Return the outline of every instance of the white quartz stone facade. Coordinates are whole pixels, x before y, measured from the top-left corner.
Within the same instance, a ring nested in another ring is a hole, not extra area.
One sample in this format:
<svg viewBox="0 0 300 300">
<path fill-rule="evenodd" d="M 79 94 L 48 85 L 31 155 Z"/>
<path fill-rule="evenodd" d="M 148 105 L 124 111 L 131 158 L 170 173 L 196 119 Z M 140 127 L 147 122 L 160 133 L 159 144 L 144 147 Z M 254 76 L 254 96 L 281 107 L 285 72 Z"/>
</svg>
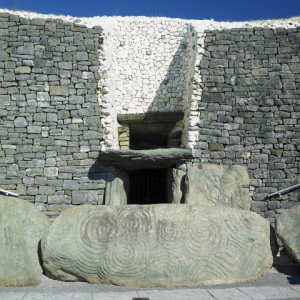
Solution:
<svg viewBox="0 0 300 300">
<path fill-rule="evenodd" d="M 151 112 L 184 112 L 188 117 L 190 105 L 191 84 L 197 44 L 197 35 L 192 25 L 184 22 L 164 19 L 160 20 L 148 18 L 139 19 L 123 18 L 116 18 L 101 25 L 104 30 L 104 51 L 106 59 L 103 69 L 107 68 L 107 76 L 102 84 L 105 94 L 100 102 L 103 111 L 102 122 L 107 132 L 104 142 L 105 147 L 118 149 L 117 128 L 117 114 L 135 114 Z"/>
</svg>

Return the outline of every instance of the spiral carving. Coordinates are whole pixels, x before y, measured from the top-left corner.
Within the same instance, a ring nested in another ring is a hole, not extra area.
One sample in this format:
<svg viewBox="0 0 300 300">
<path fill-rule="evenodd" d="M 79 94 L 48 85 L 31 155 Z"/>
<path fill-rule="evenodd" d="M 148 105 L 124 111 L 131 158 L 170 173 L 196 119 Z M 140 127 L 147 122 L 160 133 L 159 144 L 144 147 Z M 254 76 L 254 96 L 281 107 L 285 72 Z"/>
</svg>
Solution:
<svg viewBox="0 0 300 300">
<path fill-rule="evenodd" d="M 242 281 L 255 277 L 255 272 L 262 275 L 261 270 L 268 269 L 272 261 L 272 255 L 268 252 L 269 238 L 269 224 L 254 214 L 230 209 L 217 210 L 199 206 L 163 205 L 151 206 L 103 207 L 92 208 L 90 207 L 76 208 L 77 215 L 70 210 L 55 221 L 50 229 L 50 233 L 43 244 L 44 248 L 43 257 L 46 261 L 45 266 L 50 269 L 54 267 L 53 274 L 64 274 L 61 278 L 68 278 L 66 274 L 70 274 L 71 281 L 76 277 L 91 282 L 138 285 L 143 286 L 151 285 L 166 286 L 187 285 L 201 283 Z"/>
<path fill-rule="evenodd" d="M 105 258 L 102 263 L 101 267 L 98 268 L 98 274 L 100 278 L 114 278 L 118 277 L 123 278 L 143 278 L 145 271 L 145 261 L 148 252 L 147 247 L 143 242 L 135 240 L 121 239 L 114 243 L 111 243 Z"/>
<path fill-rule="evenodd" d="M 165 245 L 169 244 L 173 244 L 180 240 L 182 237 L 182 233 L 180 227 L 174 221 L 164 220 L 160 220 L 158 223 L 157 230 L 158 240 L 160 244 Z"/>
<path fill-rule="evenodd" d="M 78 231 L 80 235 L 77 239 L 79 249 L 88 257 L 87 260 L 93 260 L 107 251 L 107 244 L 113 239 L 117 236 L 118 228 L 117 223 L 118 225 L 117 219 L 115 215 L 109 212 L 100 213 L 96 210 L 90 210 L 89 213 L 83 216 L 79 219 L 77 223 Z"/>
<path fill-rule="evenodd" d="M 210 255 L 219 252 L 222 247 L 224 247 L 224 242 L 225 244 L 224 237 L 221 233 L 222 231 L 221 224 L 215 220 L 203 219 L 200 223 L 192 224 L 188 225 L 188 231 L 187 229 L 188 237 L 186 240 L 186 247 L 189 253 L 192 255 L 200 256 L 199 255 L 200 252 L 202 256 L 205 255 Z M 208 230 L 209 227 L 212 230 Z"/>
<path fill-rule="evenodd" d="M 121 210 L 118 218 L 119 222 L 119 227 L 121 232 L 121 236 L 135 237 L 135 239 L 138 235 L 147 233 L 151 228 L 151 218 L 148 211 L 146 210 L 139 209 L 133 210 L 129 208 L 123 208 L 125 209 Z"/>
</svg>

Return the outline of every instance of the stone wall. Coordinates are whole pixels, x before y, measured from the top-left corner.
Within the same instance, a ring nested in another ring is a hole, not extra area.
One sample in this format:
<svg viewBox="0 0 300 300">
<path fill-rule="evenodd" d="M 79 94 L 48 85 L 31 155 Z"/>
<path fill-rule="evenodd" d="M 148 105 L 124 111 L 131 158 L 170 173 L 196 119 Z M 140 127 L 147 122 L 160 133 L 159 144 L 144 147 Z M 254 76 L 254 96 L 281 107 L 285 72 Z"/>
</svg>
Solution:
<svg viewBox="0 0 300 300">
<path fill-rule="evenodd" d="M 300 200 L 299 189 L 280 198 L 266 199 L 267 194 L 290 186 L 299 180 L 300 164 L 300 73 L 299 53 L 300 29 L 296 28 L 285 29 L 281 28 L 269 29 L 257 28 L 244 28 L 219 31 L 206 31 L 203 59 L 196 70 L 202 81 L 198 85 L 202 92 L 201 102 L 199 102 L 200 122 L 198 126 L 199 138 L 195 148 L 201 162 L 246 165 L 251 179 L 252 203 L 252 210 L 259 212 L 270 218 L 283 209 L 293 206 Z"/>
<path fill-rule="evenodd" d="M 106 183 L 114 178 L 115 168 L 104 168 L 97 159 L 99 152 L 108 149 L 119 149 L 117 114 L 156 112 L 184 112 L 184 119 L 182 123 L 182 147 L 192 149 L 194 156 L 193 163 L 207 162 L 225 164 L 240 164 L 247 167 L 251 180 L 252 209 L 271 219 L 275 214 L 299 202 L 299 190 L 279 198 L 265 199 L 267 194 L 292 185 L 299 179 L 300 165 L 299 153 L 300 145 L 299 100 L 300 96 L 299 25 L 289 24 L 284 28 L 269 24 L 273 28 L 257 27 L 247 24 L 220 23 L 207 21 L 136 17 L 132 18 L 111 17 L 79 19 L 49 17 L 44 15 L 20 17 L 21 12 L 13 13 L 0 12 L 0 188 L 16 192 L 23 198 L 35 203 L 50 216 L 56 216 L 65 207 L 87 203 L 102 204 Z"/>
<path fill-rule="evenodd" d="M 0 150 L 0 188 L 15 191 L 23 198 L 35 203 L 41 210 L 45 210 L 49 216 L 55 216 L 66 206 L 85 203 L 102 204 L 106 174 L 96 175 L 94 163 L 99 153 L 102 134 L 100 123 L 100 109 L 98 101 L 101 95 L 97 85 L 99 80 L 99 58 L 98 51 L 101 51 L 102 39 L 102 30 L 98 27 L 90 29 L 84 26 L 65 22 L 59 19 L 27 19 L 1 12 L 0 17 L 0 134 L 1 141 Z"/>
</svg>

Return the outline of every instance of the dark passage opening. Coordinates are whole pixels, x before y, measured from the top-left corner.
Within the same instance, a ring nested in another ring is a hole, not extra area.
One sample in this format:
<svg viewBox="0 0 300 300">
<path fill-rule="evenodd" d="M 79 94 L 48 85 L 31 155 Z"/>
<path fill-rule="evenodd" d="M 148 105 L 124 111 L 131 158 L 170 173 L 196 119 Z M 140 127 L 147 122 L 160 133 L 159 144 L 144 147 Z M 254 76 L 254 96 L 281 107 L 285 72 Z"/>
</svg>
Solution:
<svg viewBox="0 0 300 300">
<path fill-rule="evenodd" d="M 128 204 L 139 204 L 141 205 L 150 204 L 167 203 L 167 169 L 143 169 L 139 170 L 131 171 L 128 172 L 130 183 L 130 190 L 128 200 Z"/>
<path fill-rule="evenodd" d="M 168 136 L 170 132 L 174 127 L 176 123 L 153 123 L 149 124 L 147 123 L 143 124 L 143 123 L 129 125 L 130 133 L 130 149 L 135 150 L 153 149 L 162 148 L 168 148 Z"/>
</svg>

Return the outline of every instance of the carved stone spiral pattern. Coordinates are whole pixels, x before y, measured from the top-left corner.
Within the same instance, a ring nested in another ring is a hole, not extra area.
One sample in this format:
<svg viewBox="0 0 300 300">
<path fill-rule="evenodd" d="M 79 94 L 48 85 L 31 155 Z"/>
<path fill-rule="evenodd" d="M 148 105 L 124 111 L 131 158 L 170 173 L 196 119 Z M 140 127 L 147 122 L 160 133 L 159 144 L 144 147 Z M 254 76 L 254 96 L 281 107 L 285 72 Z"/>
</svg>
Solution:
<svg viewBox="0 0 300 300">
<path fill-rule="evenodd" d="M 165 245 L 166 246 L 171 244 L 172 245 L 176 244 L 178 242 L 182 239 L 183 234 L 181 229 L 176 222 L 168 220 L 160 220 L 157 226 L 157 230 L 158 240 L 161 245 Z"/>
<path fill-rule="evenodd" d="M 107 245 L 110 241 L 116 237 L 118 228 L 117 226 L 118 222 L 116 217 L 114 214 L 107 212 L 99 212 L 98 210 L 92 209 L 86 214 L 81 217 L 77 222 L 77 232 L 81 235 L 77 237 L 78 247 L 84 258 L 85 255 L 88 261 L 92 261 L 98 257 L 104 254 L 107 250 Z"/>
<path fill-rule="evenodd" d="M 145 269 L 145 258 L 147 255 L 147 246 L 143 242 L 135 240 L 131 240 L 129 243 L 127 239 L 121 239 L 115 243 L 111 243 L 106 256 L 102 266 L 98 270 L 99 277 L 108 278 L 135 278 L 139 279 L 144 277 Z"/>
<path fill-rule="evenodd" d="M 225 241 L 222 235 L 222 227 L 220 223 L 216 220 L 210 220 L 205 218 L 200 222 L 195 224 L 189 224 L 187 232 L 188 233 L 187 244 L 186 242 L 187 251 L 192 255 L 199 256 L 199 252 L 202 255 L 211 255 L 220 251 L 224 246 Z M 207 230 L 208 227 L 212 230 Z"/>
<path fill-rule="evenodd" d="M 59 277 L 68 278 L 65 274 L 92 282 L 135 285 L 142 286 L 174 286 L 207 283 L 242 281 L 260 276 L 267 270 L 271 263 L 272 258 L 268 249 L 269 241 L 268 237 L 269 228 L 266 221 L 251 213 L 232 209 L 220 209 L 197 206 L 190 207 L 183 205 L 154 205 L 152 206 L 100 207 L 96 208 L 77 208 L 77 214 L 66 213 L 57 219 L 52 225 L 49 236 L 45 242 L 51 246 L 45 248 L 52 252 L 45 255 L 47 269 Z M 68 236 L 64 238 L 64 227 Z M 51 270 L 53 264 L 58 271 Z"/>
<path fill-rule="evenodd" d="M 121 233 L 119 233 L 123 236 L 131 237 L 135 237 L 141 234 L 143 235 L 148 232 L 151 228 L 151 218 L 148 211 L 145 209 L 146 210 L 138 209 L 138 208 L 134 210 L 130 209 L 130 207 L 125 207 L 124 209 L 120 209 L 118 218 L 119 222 L 119 226 Z"/>
</svg>

